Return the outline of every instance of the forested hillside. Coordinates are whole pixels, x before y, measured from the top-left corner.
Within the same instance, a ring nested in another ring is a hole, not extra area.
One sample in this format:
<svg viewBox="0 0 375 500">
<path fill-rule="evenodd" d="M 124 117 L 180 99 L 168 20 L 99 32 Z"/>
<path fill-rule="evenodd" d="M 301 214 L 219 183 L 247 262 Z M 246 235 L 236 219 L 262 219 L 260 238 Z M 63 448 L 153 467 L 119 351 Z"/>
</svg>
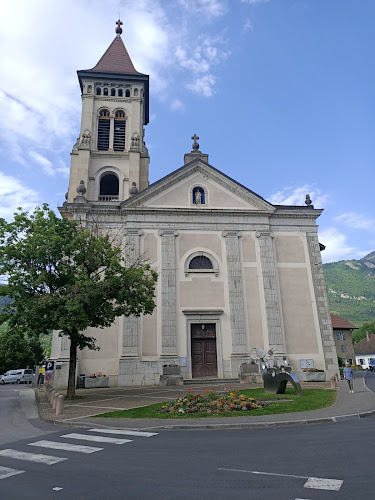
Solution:
<svg viewBox="0 0 375 500">
<path fill-rule="evenodd" d="M 358 326 L 366 322 L 375 321 L 375 252 L 371 252 L 370 254 L 359 260 L 340 261 L 323 265 L 327 288 L 330 307 L 330 312 L 344 318 Z"/>
</svg>

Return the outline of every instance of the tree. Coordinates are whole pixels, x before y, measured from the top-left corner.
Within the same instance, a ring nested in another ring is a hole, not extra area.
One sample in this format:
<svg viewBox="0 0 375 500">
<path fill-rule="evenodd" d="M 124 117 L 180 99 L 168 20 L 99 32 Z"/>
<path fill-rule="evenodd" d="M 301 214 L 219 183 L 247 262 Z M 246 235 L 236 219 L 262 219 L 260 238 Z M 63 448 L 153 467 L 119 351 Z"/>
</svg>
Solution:
<svg viewBox="0 0 375 500">
<path fill-rule="evenodd" d="M 79 222 L 60 218 L 45 204 L 30 214 L 19 209 L 11 223 L 0 218 L 0 275 L 7 277 L 8 281 L 0 290 L 0 295 L 9 297 L 12 302 L 7 305 L 1 319 L 8 320 L 11 325 L 23 326 L 29 331 L 46 334 L 51 330 L 58 330 L 60 336 L 67 335 L 70 340 L 70 359 L 67 395 L 70 397 L 75 395 L 75 379 L 77 348 L 96 349 L 95 338 L 86 335 L 85 330 L 90 327 L 109 327 L 118 316 L 151 314 L 155 306 L 154 296 L 157 273 L 150 269 L 149 265 L 139 260 L 129 266 L 125 265 L 123 251 L 111 241 L 110 236 L 97 234 L 82 227 Z"/>
<path fill-rule="evenodd" d="M 3 373 L 10 369 L 25 368 L 32 368 L 43 361 L 44 355 L 38 336 L 33 335 L 29 336 L 19 328 L 10 328 L 9 325 L 5 325 L 5 327 L 0 329 L 0 373 Z"/>
<path fill-rule="evenodd" d="M 353 331 L 352 336 L 353 343 L 355 344 L 359 342 L 366 337 L 367 333 L 368 335 L 375 334 L 375 321 L 371 322 L 364 323 L 360 328 L 356 329 L 358 330 Z"/>
</svg>

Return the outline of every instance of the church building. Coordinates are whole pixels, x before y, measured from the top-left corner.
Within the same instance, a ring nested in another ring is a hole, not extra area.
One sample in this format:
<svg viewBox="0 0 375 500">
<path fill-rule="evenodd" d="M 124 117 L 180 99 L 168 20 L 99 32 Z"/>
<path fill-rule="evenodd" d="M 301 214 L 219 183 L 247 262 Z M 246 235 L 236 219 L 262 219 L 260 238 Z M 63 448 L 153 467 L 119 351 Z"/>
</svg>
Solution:
<svg viewBox="0 0 375 500">
<path fill-rule="evenodd" d="M 87 335 L 96 337 L 100 351 L 83 350 L 78 352 L 78 373 L 101 372 L 109 376 L 110 386 L 147 385 L 159 384 L 164 365 L 178 364 L 185 380 L 205 378 L 230 379 L 238 378 L 240 365 L 256 358 L 255 348 L 272 349 L 276 358 L 287 357 L 297 376 L 303 365 L 300 360 L 313 360 L 314 366 L 326 370 L 327 378 L 338 372 L 337 357 L 327 299 L 316 220 L 323 211 L 314 208 L 308 195 L 304 206 L 273 205 L 260 196 L 210 165 L 208 154 L 202 153 L 195 133 L 191 152 L 184 155 L 183 164 L 155 183 L 149 185 L 149 156 L 143 133 L 149 120 L 149 77 L 135 69 L 121 38 L 122 24 L 118 21 L 114 40 L 94 68 L 77 72 L 82 96 L 82 117 L 79 137 L 72 150 L 69 187 L 64 204 L 59 209 L 63 217 L 80 220 L 88 227 L 97 223 L 105 230 L 121 233 L 129 265 L 143 255 L 158 273 L 155 310 L 152 315 L 119 318 L 107 329 L 88 329 Z M 62 369 L 56 372 L 56 387 L 66 386 L 69 357 L 69 340 L 54 331 L 51 356 Z"/>
</svg>

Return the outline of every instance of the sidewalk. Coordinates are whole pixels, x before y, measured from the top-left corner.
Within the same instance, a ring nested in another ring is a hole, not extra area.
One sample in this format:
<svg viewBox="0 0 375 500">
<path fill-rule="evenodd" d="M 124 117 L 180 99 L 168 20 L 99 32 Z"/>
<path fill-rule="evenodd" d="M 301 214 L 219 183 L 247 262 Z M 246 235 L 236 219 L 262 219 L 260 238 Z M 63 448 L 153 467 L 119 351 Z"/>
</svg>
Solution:
<svg viewBox="0 0 375 500">
<path fill-rule="evenodd" d="M 350 419 L 358 419 L 375 414 L 375 395 L 364 384 L 364 380 L 360 373 L 355 382 L 355 394 L 350 394 L 346 383 L 341 383 L 336 401 L 333 406 L 314 411 L 261 416 L 251 415 L 244 417 L 230 417 L 195 419 L 127 419 L 123 418 L 103 419 L 90 418 L 93 416 L 111 411 L 146 406 L 156 403 L 171 400 L 187 391 L 189 387 L 144 387 L 93 389 L 85 389 L 77 390 L 77 394 L 85 398 L 66 402 L 63 415 L 56 417 L 52 411 L 44 393 L 40 390 L 36 390 L 36 397 L 40 418 L 46 421 L 71 426 L 88 426 L 151 430 L 222 429 L 247 428 L 261 428 L 296 425 L 302 425 L 328 422 L 332 423 Z M 210 385 L 193 385 L 194 392 L 201 392 L 211 388 L 216 391 L 239 390 L 258 387 L 260 385 L 232 385 L 218 383 Z M 303 383 L 302 388 L 330 388 L 330 383 Z"/>
</svg>

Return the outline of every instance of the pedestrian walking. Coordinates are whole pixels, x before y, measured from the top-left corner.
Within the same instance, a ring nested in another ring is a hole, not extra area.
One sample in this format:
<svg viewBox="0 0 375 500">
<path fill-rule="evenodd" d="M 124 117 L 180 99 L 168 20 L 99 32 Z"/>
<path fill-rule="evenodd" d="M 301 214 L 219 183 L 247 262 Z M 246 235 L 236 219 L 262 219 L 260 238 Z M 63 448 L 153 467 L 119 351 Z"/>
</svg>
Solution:
<svg viewBox="0 0 375 500">
<path fill-rule="evenodd" d="M 353 375 L 353 371 L 349 363 L 350 362 L 346 362 L 343 371 L 344 378 L 347 380 L 349 387 L 349 391 L 350 393 L 354 393 L 353 384 L 353 380 L 354 376 Z"/>
</svg>

